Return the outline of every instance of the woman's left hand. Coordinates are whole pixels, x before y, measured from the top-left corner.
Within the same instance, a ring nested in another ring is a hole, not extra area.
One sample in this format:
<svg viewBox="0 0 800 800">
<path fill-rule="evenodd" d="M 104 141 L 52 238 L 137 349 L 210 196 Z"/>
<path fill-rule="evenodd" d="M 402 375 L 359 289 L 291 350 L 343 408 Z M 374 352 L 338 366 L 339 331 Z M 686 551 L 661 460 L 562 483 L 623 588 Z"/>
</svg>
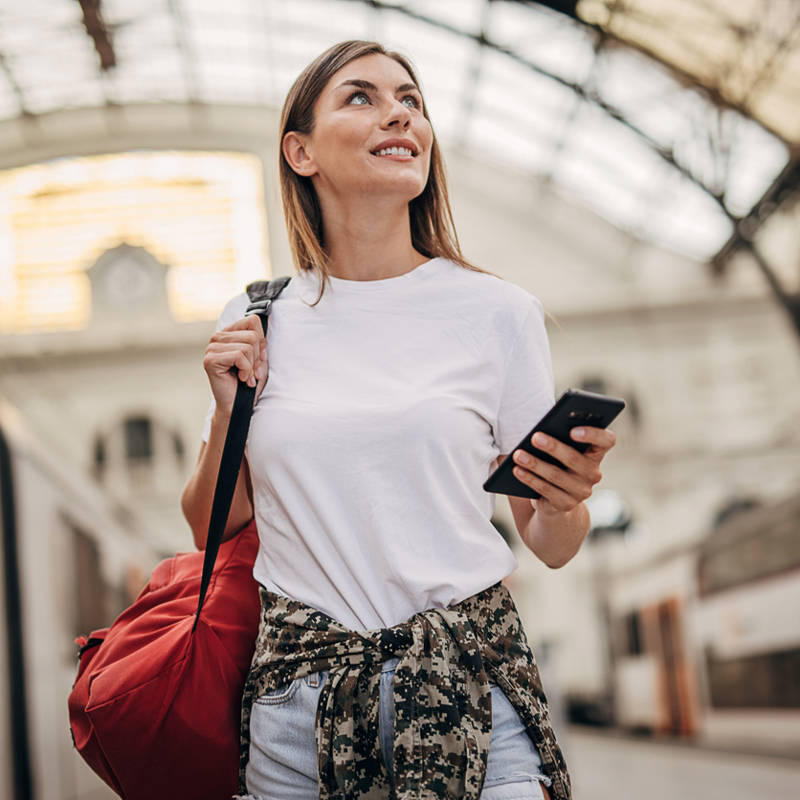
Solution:
<svg viewBox="0 0 800 800">
<path fill-rule="evenodd" d="M 583 426 L 571 429 L 571 437 L 576 441 L 590 443 L 584 454 L 570 446 L 538 432 L 532 438 L 532 444 L 560 461 L 564 468 L 548 463 L 519 449 L 513 452 L 515 477 L 541 494 L 541 499 L 530 500 L 535 509 L 546 514 L 568 512 L 590 497 L 594 486 L 603 478 L 598 466 L 617 440 L 612 430 Z"/>
</svg>

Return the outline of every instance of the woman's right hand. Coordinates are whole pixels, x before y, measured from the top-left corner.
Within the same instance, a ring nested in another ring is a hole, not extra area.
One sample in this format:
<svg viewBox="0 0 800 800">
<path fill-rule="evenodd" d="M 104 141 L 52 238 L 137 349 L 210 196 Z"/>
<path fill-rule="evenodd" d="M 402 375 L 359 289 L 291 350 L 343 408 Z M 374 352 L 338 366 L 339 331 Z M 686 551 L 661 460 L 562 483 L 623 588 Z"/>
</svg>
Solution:
<svg viewBox="0 0 800 800">
<path fill-rule="evenodd" d="M 268 367 L 266 343 L 260 318 L 256 315 L 250 315 L 213 334 L 204 354 L 203 365 L 208 377 L 218 412 L 230 417 L 239 379 L 256 388 L 255 400 L 256 402 L 266 382 Z"/>
</svg>

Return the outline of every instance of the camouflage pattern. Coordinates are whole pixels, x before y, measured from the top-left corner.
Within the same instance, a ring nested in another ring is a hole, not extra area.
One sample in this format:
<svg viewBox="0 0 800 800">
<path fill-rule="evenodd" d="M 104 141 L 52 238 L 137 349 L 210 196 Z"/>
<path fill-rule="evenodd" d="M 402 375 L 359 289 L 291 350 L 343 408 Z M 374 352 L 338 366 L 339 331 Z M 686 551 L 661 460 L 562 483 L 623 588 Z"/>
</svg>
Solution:
<svg viewBox="0 0 800 800">
<path fill-rule="evenodd" d="M 262 616 L 253 660 L 244 690 L 241 737 L 240 792 L 246 794 L 245 771 L 249 754 L 250 709 L 254 699 L 295 679 L 326 669 L 329 673 L 321 692 L 316 721 L 321 800 L 457 800 L 478 800 L 484 780 L 491 733 L 490 680 L 498 684 L 516 708 L 540 754 L 543 772 L 549 779 L 552 800 L 570 800 L 570 781 L 562 753 L 555 739 L 537 667 L 509 591 L 499 583 L 449 608 L 427 610 L 394 627 L 367 631 L 351 631 L 318 610 L 261 588 Z M 398 656 L 395 678 L 394 787 L 384 766 L 378 736 L 380 671 L 383 661 Z"/>
</svg>

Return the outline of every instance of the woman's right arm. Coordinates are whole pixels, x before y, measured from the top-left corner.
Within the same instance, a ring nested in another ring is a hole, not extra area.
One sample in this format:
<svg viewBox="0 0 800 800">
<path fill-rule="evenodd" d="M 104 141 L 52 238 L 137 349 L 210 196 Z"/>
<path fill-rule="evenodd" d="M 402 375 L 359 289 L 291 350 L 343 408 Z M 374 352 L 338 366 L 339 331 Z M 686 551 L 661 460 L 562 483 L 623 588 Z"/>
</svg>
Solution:
<svg viewBox="0 0 800 800">
<path fill-rule="evenodd" d="M 253 315 L 238 320 L 233 324 L 217 332 L 212 336 L 204 356 L 203 365 L 210 382 L 215 404 L 208 441 L 202 444 L 196 466 L 181 496 L 181 508 L 191 528 L 195 544 L 200 551 L 205 548 L 213 498 L 222 451 L 239 378 L 256 387 L 255 401 L 259 396 L 267 379 L 268 369 L 265 340 L 260 319 Z M 230 538 L 243 528 L 253 516 L 252 490 L 250 486 L 246 459 L 243 459 L 222 541 Z"/>
</svg>

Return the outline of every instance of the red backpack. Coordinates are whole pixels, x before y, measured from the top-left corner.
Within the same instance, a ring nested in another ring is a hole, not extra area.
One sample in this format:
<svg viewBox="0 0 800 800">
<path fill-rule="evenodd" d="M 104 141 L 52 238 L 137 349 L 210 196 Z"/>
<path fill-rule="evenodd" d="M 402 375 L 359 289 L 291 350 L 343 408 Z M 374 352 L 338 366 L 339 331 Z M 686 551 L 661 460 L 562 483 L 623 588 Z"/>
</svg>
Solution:
<svg viewBox="0 0 800 800">
<path fill-rule="evenodd" d="M 154 800 L 185 797 L 194 800 L 220 800 L 237 793 L 241 697 L 252 654 L 260 615 L 258 585 L 251 575 L 258 548 L 258 534 L 253 520 L 233 538 L 221 543 L 246 442 L 256 389 L 240 381 L 221 459 L 205 551 L 180 554 L 159 564 L 136 601 L 107 628 L 79 638 L 79 669 L 68 703 L 71 730 L 75 747 L 90 766 L 124 800 Z M 247 287 L 251 302 L 247 312 L 259 314 L 266 335 L 270 305 L 290 280 L 285 277 L 268 282 L 258 282 Z"/>
</svg>

